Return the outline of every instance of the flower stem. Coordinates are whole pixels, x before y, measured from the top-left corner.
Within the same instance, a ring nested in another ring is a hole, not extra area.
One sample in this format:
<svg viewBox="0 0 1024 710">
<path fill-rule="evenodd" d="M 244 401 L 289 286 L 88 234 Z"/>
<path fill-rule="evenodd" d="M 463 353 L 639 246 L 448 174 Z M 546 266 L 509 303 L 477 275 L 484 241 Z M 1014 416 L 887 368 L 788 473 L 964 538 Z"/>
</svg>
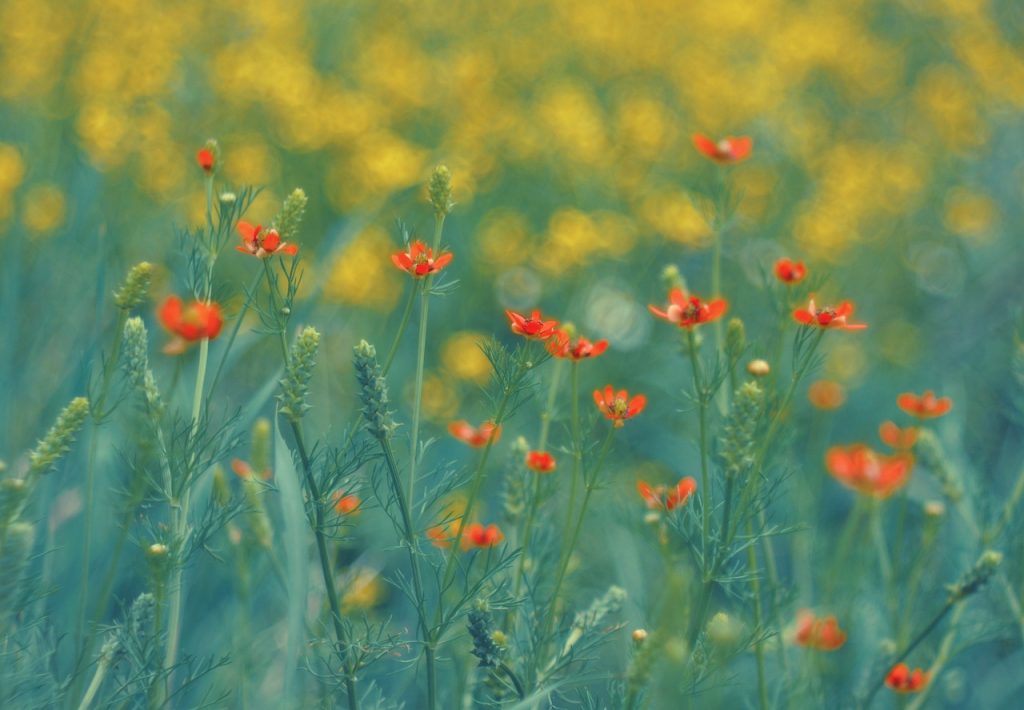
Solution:
<svg viewBox="0 0 1024 710">
<path fill-rule="evenodd" d="M 710 480 L 708 454 L 708 403 L 705 393 L 698 346 L 693 328 L 687 330 L 687 338 L 692 367 L 693 386 L 699 409 L 699 441 L 701 472 L 701 486 L 700 493 L 702 505 L 702 569 L 705 585 L 709 582 L 709 574 L 711 570 L 710 531 L 710 521 L 713 508 L 713 502 Z"/>
<path fill-rule="evenodd" d="M 414 405 L 413 409 L 410 439 L 409 472 L 408 488 L 410 500 L 413 500 L 418 456 L 419 433 L 421 414 L 425 360 L 429 305 L 428 275 L 424 279 L 420 288 L 420 315 L 414 393 Z"/>
<path fill-rule="evenodd" d="M 382 375 L 386 376 L 396 355 L 403 335 L 409 322 L 413 306 L 418 289 L 417 285 L 413 284 L 409 291 L 409 295 L 394 339 L 387 356 L 382 366 Z"/>
<path fill-rule="evenodd" d="M 747 547 L 748 568 L 751 579 L 751 592 L 753 597 L 755 626 L 759 635 L 762 629 L 763 615 L 760 582 L 757 569 L 757 561 L 756 548 L 753 544 Z M 754 649 L 757 668 L 758 690 L 758 698 L 760 710 L 766 710 L 769 706 L 765 671 L 764 650 L 762 641 L 759 636 L 754 645 Z M 752 538 L 754 534 L 752 517 L 747 519 L 747 533 Z"/>
</svg>

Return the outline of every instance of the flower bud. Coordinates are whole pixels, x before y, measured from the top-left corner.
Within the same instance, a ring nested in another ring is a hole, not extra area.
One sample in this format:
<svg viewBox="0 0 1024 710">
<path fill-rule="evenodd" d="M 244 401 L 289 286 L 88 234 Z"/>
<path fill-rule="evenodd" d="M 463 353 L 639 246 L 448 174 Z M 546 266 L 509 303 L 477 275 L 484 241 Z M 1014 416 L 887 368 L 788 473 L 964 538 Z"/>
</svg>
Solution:
<svg viewBox="0 0 1024 710">
<path fill-rule="evenodd" d="M 734 618 L 723 612 L 718 612 L 708 622 L 706 631 L 709 641 L 720 650 L 725 651 L 731 650 L 740 640 L 743 632 L 742 624 Z"/>
<path fill-rule="evenodd" d="M 451 175 L 449 169 L 444 165 L 440 165 L 435 168 L 431 176 L 428 189 L 430 201 L 435 210 L 435 214 L 442 217 L 450 213 L 455 204 L 451 198 Z"/>
<path fill-rule="evenodd" d="M 278 397 L 281 412 L 290 420 L 297 423 L 311 407 L 306 402 L 308 388 L 319 347 L 320 335 L 314 327 L 306 327 L 299 335 L 292 349 L 290 360 L 286 369 L 285 377 L 281 380 L 282 390 Z"/>
<path fill-rule="evenodd" d="M 121 287 L 115 292 L 114 299 L 117 306 L 123 310 L 129 310 L 141 304 L 146 299 L 154 268 L 152 264 L 144 261 L 133 266 Z"/>
<path fill-rule="evenodd" d="M 727 326 L 725 342 L 725 351 L 730 362 L 734 362 L 739 358 L 746 346 L 746 337 L 744 324 L 741 319 L 735 317 L 730 319 Z"/>
<path fill-rule="evenodd" d="M 648 638 L 648 633 L 645 629 L 641 628 L 637 628 L 632 632 L 631 636 L 633 643 L 639 646 Z"/>
<path fill-rule="evenodd" d="M 748 362 L 746 368 L 748 373 L 755 377 L 764 377 L 771 373 L 771 369 L 770 365 L 765 359 L 755 359 Z"/>
<path fill-rule="evenodd" d="M 58 417 L 56 422 L 47 434 L 39 443 L 30 455 L 30 463 L 29 476 L 45 473 L 53 468 L 59 459 L 68 452 L 77 432 L 83 425 L 85 420 L 89 413 L 89 400 L 84 397 L 77 397 L 68 404 Z"/>
<path fill-rule="evenodd" d="M 678 288 L 686 292 L 686 284 L 678 268 L 675 264 L 670 264 L 664 267 L 661 277 L 666 288 L 670 290 Z"/>
<path fill-rule="evenodd" d="M 360 386 L 360 395 L 363 406 L 362 412 L 370 433 L 378 439 L 385 439 L 392 435 L 397 426 L 388 407 L 389 398 L 386 381 L 377 362 L 375 348 L 363 339 L 354 349 L 355 355 L 354 362 L 356 377 Z"/>
<path fill-rule="evenodd" d="M 282 242 L 294 242 L 296 237 L 308 203 L 308 199 L 305 192 L 300 188 L 295 188 L 285 200 L 279 213 L 274 221 L 274 225 L 278 232 Z"/>
</svg>

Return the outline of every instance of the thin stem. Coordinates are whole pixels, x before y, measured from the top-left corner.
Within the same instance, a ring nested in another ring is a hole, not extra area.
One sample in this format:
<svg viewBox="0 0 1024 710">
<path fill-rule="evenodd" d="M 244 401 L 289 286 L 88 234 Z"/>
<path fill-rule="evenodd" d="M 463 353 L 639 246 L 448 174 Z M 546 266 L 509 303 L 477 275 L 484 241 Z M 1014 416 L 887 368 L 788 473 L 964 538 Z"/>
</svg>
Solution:
<svg viewBox="0 0 1024 710">
<path fill-rule="evenodd" d="M 256 275 L 247 293 L 247 297 L 242 308 L 236 317 L 235 323 L 223 349 L 221 357 L 210 386 L 208 390 L 212 393 L 216 388 L 219 383 L 222 372 L 226 364 L 227 358 L 240 330 L 243 321 L 246 314 L 252 303 L 252 296 L 249 294 L 254 294 L 265 274 L 265 271 L 259 271 Z"/>
<path fill-rule="evenodd" d="M 382 366 L 382 375 L 386 376 L 390 368 L 397 353 L 402 337 L 408 325 L 418 289 L 417 285 L 413 284 L 409 291 L 409 295 L 400 322 L 398 329 L 387 356 Z"/>
<path fill-rule="evenodd" d="M 100 659 L 92 679 L 78 707 L 78 710 L 87 710 L 90 706 L 95 698 L 109 669 L 112 660 L 105 654 Z"/>
<path fill-rule="evenodd" d="M 419 433 L 421 414 L 425 360 L 429 305 L 428 276 L 424 278 L 420 290 L 420 315 L 414 393 L 414 405 L 413 409 L 410 439 L 409 474 L 408 489 L 411 501 L 414 495 L 418 455 Z"/>
<path fill-rule="evenodd" d="M 691 327 L 687 332 L 687 338 L 692 367 L 693 386 L 699 409 L 699 441 L 701 472 L 702 534 L 702 572 L 706 583 L 711 570 L 710 547 L 710 522 L 713 504 L 710 480 L 708 454 L 708 403 L 706 399 L 698 348 L 694 331 Z"/>
<path fill-rule="evenodd" d="M 749 545 L 747 549 L 749 574 L 751 575 L 751 588 L 754 604 L 754 615 L 755 625 L 758 635 L 763 627 L 763 615 L 760 585 L 760 580 L 758 575 L 756 549 L 754 545 Z M 769 707 L 765 670 L 764 651 L 763 644 L 759 635 L 754 645 L 757 670 L 759 707 L 764 710 Z M 752 518 L 747 519 L 747 533 L 751 538 L 754 534 Z"/>
</svg>

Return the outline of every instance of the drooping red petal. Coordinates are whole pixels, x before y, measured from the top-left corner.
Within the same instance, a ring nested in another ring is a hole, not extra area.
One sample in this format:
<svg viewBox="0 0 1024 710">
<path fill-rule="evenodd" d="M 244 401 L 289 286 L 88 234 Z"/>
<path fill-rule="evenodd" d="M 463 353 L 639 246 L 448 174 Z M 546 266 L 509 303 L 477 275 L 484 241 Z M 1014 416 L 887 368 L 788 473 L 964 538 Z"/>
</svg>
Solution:
<svg viewBox="0 0 1024 710">
<path fill-rule="evenodd" d="M 175 332 L 180 324 L 183 306 L 182 301 L 179 297 L 173 295 L 167 297 L 164 301 L 159 310 L 159 318 L 163 326 L 168 330 Z"/>
<path fill-rule="evenodd" d="M 706 136 L 698 133 L 699 134 L 693 134 L 692 139 L 693 144 L 697 151 L 710 158 L 714 159 L 717 155 L 717 146 L 715 142 Z"/>
</svg>

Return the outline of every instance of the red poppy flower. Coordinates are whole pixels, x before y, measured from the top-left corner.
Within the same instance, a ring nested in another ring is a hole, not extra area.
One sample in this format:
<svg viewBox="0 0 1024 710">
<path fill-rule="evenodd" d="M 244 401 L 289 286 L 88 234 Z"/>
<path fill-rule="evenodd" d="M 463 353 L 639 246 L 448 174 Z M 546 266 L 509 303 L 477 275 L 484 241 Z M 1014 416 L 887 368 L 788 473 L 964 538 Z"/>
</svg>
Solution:
<svg viewBox="0 0 1024 710">
<path fill-rule="evenodd" d="M 196 155 L 197 161 L 201 168 L 207 173 L 212 173 L 215 163 L 215 156 L 212 150 L 205 147 L 198 150 Z"/>
<path fill-rule="evenodd" d="M 830 474 L 842 484 L 860 493 L 880 499 L 887 498 L 905 485 L 909 480 L 914 462 L 913 457 L 905 453 L 901 453 L 891 456 L 885 456 L 862 444 L 855 444 L 847 447 L 839 446 L 830 448 L 826 454 L 826 466 Z"/>
<path fill-rule="evenodd" d="M 354 494 L 346 494 L 342 491 L 336 491 L 331 495 L 334 502 L 334 511 L 340 515 L 345 515 L 358 514 L 362 502 L 360 497 Z"/>
<path fill-rule="evenodd" d="M 944 415 L 952 409 L 952 400 L 948 397 L 936 397 L 934 391 L 928 390 L 921 395 L 910 393 L 901 393 L 897 399 L 897 405 L 906 413 L 919 419 L 937 418 Z"/>
<path fill-rule="evenodd" d="M 879 428 L 879 437 L 883 443 L 892 448 L 898 450 L 908 450 L 912 449 L 917 440 L 918 430 L 916 427 L 911 427 L 901 428 L 891 421 L 884 421 Z"/>
<path fill-rule="evenodd" d="M 474 548 L 488 548 L 493 547 L 501 543 L 504 539 L 504 535 L 496 525 L 490 524 L 485 526 L 480 523 L 472 523 L 466 529 L 462 537 L 461 546 L 463 550 L 468 550 Z"/>
<path fill-rule="evenodd" d="M 218 304 L 194 301 L 186 306 L 179 297 L 173 295 L 166 298 L 158 312 L 158 316 L 163 326 L 175 336 L 164 348 L 164 352 L 170 354 L 179 354 L 185 351 L 188 344 L 204 339 L 215 339 L 220 332 L 223 325 L 223 318 Z"/>
<path fill-rule="evenodd" d="M 840 629 L 836 617 L 831 615 L 823 618 L 817 618 L 814 613 L 805 609 L 798 612 L 797 619 L 797 625 L 794 640 L 797 645 L 822 651 L 834 651 L 843 646 L 847 639 L 846 633 Z"/>
<path fill-rule="evenodd" d="M 919 692 L 925 688 L 929 681 L 929 674 L 925 671 L 919 668 L 911 670 L 906 663 L 899 663 L 892 668 L 885 679 L 886 686 L 895 691 L 901 693 L 914 693 Z"/>
<path fill-rule="evenodd" d="M 646 482 L 641 480 L 637 482 L 637 490 L 646 503 L 647 507 L 653 510 L 665 510 L 670 511 L 687 503 L 689 498 L 697 489 L 696 480 L 692 477 L 685 477 L 669 490 L 665 485 L 652 486 Z"/>
<path fill-rule="evenodd" d="M 793 313 L 794 319 L 801 324 L 824 328 L 834 328 L 846 330 L 854 330 L 865 329 L 868 325 L 849 323 L 847 319 L 854 313 L 854 305 L 847 300 L 834 307 L 817 308 L 812 297 L 806 309 L 796 309 Z"/>
<path fill-rule="evenodd" d="M 482 423 L 479 428 L 473 426 L 463 419 L 449 423 L 449 431 L 452 436 L 472 447 L 479 448 L 486 446 L 489 441 L 496 443 L 500 439 L 501 427 L 489 422 Z"/>
<path fill-rule="evenodd" d="M 548 349 L 552 356 L 559 358 L 566 358 L 576 361 L 601 355 L 608 348 L 608 341 L 603 339 L 593 343 L 585 337 L 579 336 L 574 345 L 568 334 L 560 330 L 555 332 L 547 344 Z"/>
<path fill-rule="evenodd" d="M 238 221 L 237 228 L 244 244 L 236 246 L 236 250 L 260 258 L 266 258 L 279 251 L 294 256 L 298 250 L 298 246 L 281 241 L 280 235 L 276 229 L 264 230 L 262 226 L 254 225 L 244 221 Z"/>
<path fill-rule="evenodd" d="M 533 310 L 529 318 L 512 310 L 505 310 L 506 315 L 509 319 L 512 332 L 530 339 L 545 340 L 551 337 L 555 334 L 558 324 L 557 320 L 545 320 L 539 310 Z"/>
<path fill-rule="evenodd" d="M 416 278 L 421 278 L 439 271 L 446 267 L 453 258 L 453 254 L 449 252 L 440 253 L 435 260 L 433 250 L 425 245 L 421 240 L 415 240 L 409 244 L 407 250 L 394 253 L 391 258 L 396 267 L 407 272 Z"/>
<path fill-rule="evenodd" d="M 446 524 L 437 526 L 427 529 L 426 534 L 434 546 L 443 549 L 447 549 L 452 546 L 452 542 L 458 534 L 461 524 L 461 520 L 455 520 Z"/>
<path fill-rule="evenodd" d="M 241 478 L 246 479 L 253 477 L 255 472 L 250 463 L 237 458 L 232 460 L 230 465 L 233 472 Z M 271 468 L 267 468 L 260 472 L 260 477 L 264 480 L 269 480 L 272 476 Z"/>
<path fill-rule="evenodd" d="M 815 408 L 823 410 L 833 410 L 839 408 L 846 400 L 846 392 L 844 387 L 840 384 L 834 381 L 828 380 L 818 380 L 811 384 L 808 389 L 808 399 Z"/>
<path fill-rule="evenodd" d="M 594 399 L 598 408 L 606 418 L 613 421 L 614 427 L 619 428 L 623 426 L 625 420 L 631 418 L 641 412 L 646 407 L 646 397 L 642 394 L 637 395 L 630 399 L 626 390 L 615 392 L 613 387 L 609 383 L 603 391 L 599 390 L 594 390 Z"/>
<path fill-rule="evenodd" d="M 679 288 L 673 288 L 669 293 L 669 304 L 664 311 L 650 304 L 649 311 L 656 316 L 681 327 L 689 329 L 698 325 L 719 319 L 724 315 L 728 307 L 727 300 L 719 299 L 704 303 L 697 295 L 688 294 Z"/>
<path fill-rule="evenodd" d="M 554 457 L 551 453 L 544 451 L 529 451 L 526 457 L 526 466 L 530 469 L 538 473 L 545 474 L 553 472 L 556 468 L 556 461 Z"/>
<path fill-rule="evenodd" d="M 714 161 L 721 164 L 730 164 L 739 162 L 750 156 L 752 149 L 752 138 L 745 136 L 737 137 L 727 136 L 716 142 L 702 134 L 693 134 L 692 139 L 694 147 L 702 154 Z"/>
<path fill-rule="evenodd" d="M 794 284 L 799 282 L 805 278 L 806 274 L 806 268 L 803 262 L 799 261 L 793 261 L 787 258 L 781 258 L 775 262 L 774 269 L 775 276 L 782 282 L 787 284 Z"/>
</svg>

